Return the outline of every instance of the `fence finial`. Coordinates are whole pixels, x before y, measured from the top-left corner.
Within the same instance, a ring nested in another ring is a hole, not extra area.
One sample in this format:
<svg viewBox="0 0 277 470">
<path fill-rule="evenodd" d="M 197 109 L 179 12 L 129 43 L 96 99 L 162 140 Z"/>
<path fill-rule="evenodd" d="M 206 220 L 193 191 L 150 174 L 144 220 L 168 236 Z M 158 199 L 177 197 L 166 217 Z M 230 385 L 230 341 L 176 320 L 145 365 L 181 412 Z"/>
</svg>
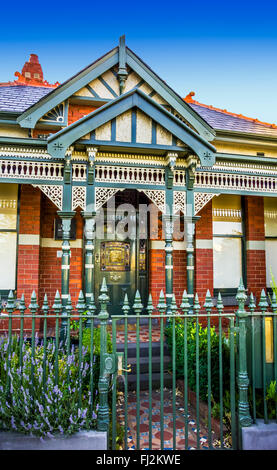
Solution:
<svg viewBox="0 0 277 470">
<path fill-rule="evenodd" d="M 165 298 L 164 295 L 163 290 L 160 291 L 159 302 L 157 306 L 158 310 L 163 314 L 165 312 L 166 308 Z"/>
<path fill-rule="evenodd" d="M 127 316 L 130 310 L 129 302 L 127 293 L 125 293 L 123 304 L 122 308 L 123 314 Z"/>
<path fill-rule="evenodd" d="M 12 314 L 15 308 L 14 295 L 12 290 L 9 291 L 6 307 L 6 309 L 9 314 Z"/>
<path fill-rule="evenodd" d="M 258 304 L 262 312 L 265 313 L 267 309 L 267 308 L 269 305 L 267 301 L 267 299 L 264 289 L 263 289 L 261 293 L 260 300 L 259 304 Z"/>
<path fill-rule="evenodd" d="M 244 309 L 244 305 L 247 298 L 247 295 L 246 295 L 244 286 L 242 278 L 240 278 L 240 281 L 239 286 L 237 292 L 236 298 L 238 302 L 239 306 L 241 304 L 243 307 Z"/>
<path fill-rule="evenodd" d="M 189 308 L 190 310 L 190 304 L 188 298 L 187 292 L 188 291 L 184 290 L 182 298 L 182 301 L 180 307 L 185 315 L 186 313 L 187 315 Z"/>
<path fill-rule="evenodd" d="M 256 307 L 256 304 L 254 298 L 253 292 L 250 293 L 249 302 L 249 309 L 252 315 L 254 314 L 254 311 Z"/>
<path fill-rule="evenodd" d="M 148 299 L 148 303 L 146 309 L 149 315 L 152 315 L 152 313 L 154 309 L 153 303 L 152 300 L 152 296 L 150 292 Z"/>
<path fill-rule="evenodd" d="M 196 314 L 200 312 L 199 311 L 201 308 L 199 301 L 198 294 L 196 293 L 195 295 L 193 308 L 196 312 Z"/>
<path fill-rule="evenodd" d="M 133 309 L 136 315 L 138 315 L 140 314 L 142 309 L 143 309 L 143 306 L 141 302 L 141 297 L 139 292 L 137 289 L 135 296 L 133 307 Z"/>
<path fill-rule="evenodd" d="M 83 292 L 84 291 L 80 290 L 78 298 L 78 301 L 76 305 L 76 309 L 78 310 L 78 313 L 82 314 L 84 311 L 86 307 L 86 305 Z"/>
<path fill-rule="evenodd" d="M 277 309 L 277 303 L 276 294 L 274 290 L 272 295 L 271 302 L 271 306 L 274 313 L 275 313 L 275 312 Z"/>
<path fill-rule="evenodd" d="M 29 310 L 33 313 L 35 313 L 38 308 L 39 307 L 37 303 L 37 299 L 35 291 L 33 290 L 31 297 L 30 305 L 29 306 Z"/>
<path fill-rule="evenodd" d="M 176 315 L 177 310 L 178 310 L 176 302 L 175 294 L 173 293 L 172 297 L 171 306 L 170 304 L 172 315 Z"/>
<path fill-rule="evenodd" d="M 58 290 L 57 290 L 55 295 L 54 302 L 53 306 L 52 307 L 56 314 L 58 314 L 60 311 L 62 307 L 61 300 L 61 298 Z"/>
<path fill-rule="evenodd" d="M 21 315 L 24 315 L 24 313 L 26 309 L 25 299 L 24 294 L 22 294 L 19 304 L 19 308 L 18 306 L 20 313 L 21 311 Z"/>
<path fill-rule="evenodd" d="M 216 307 L 219 313 L 219 315 L 221 315 L 223 311 L 224 307 L 222 300 L 222 297 L 220 292 L 219 291 L 218 295 Z"/>
<path fill-rule="evenodd" d="M 204 306 L 208 313 L 210 313 L 210 312 L 213 307 L 213 303 L 211 295 L 209 290 L 208 288 L 206 295 Z"/>
</svg>

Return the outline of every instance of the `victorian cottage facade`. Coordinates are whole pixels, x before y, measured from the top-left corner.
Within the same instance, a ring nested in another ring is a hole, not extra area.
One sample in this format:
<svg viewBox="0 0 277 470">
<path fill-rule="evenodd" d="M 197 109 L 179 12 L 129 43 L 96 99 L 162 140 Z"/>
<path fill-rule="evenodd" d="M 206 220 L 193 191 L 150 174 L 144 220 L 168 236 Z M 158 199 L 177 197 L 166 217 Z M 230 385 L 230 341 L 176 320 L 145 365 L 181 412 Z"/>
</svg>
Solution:
<svg viewBox="0 0 277 470">
<path fill-rule="evenodd" d="M 248 291 L 258 295 L 263 287 L 270 288 L 271 274 L 277 278 L 277 126 L 195 102 L 192 91 L 183 99 L 149 68 L 125 43 L 125 38 L 121 36 L 119 45 L 64 83 L 51 85 L 45 81 L 37 56 L 33 53 L 15 82 L 0 83 L 0 292 L 3 301 L 11 288 L 19 299 L 24 292 L 27 306 L 33 289 L 38 295 L 40 305 L 46 291 L 51 306 L 58 288 L 65 306 L 70 292 L 74 303 L 82 288 L 88 300 L 93 293 L 97 300 L 101 280 L 106 277 L 111 299 L 110 313 L 117 312 L 126 291 L 132 300 L 137 289 L 141 290 L 145 301 L 150 292 L 156 306 L 160 290 L 164 290 L 168 304 L 174 291 L 178 306 L 185 288 L 191 300 L 196 291 L 202 301 L 208 288 L 215 298 L 220 290 L 225 306 L 235 305 L 234 293 L 242 276 Z M 110 237 L 106 228 L 102 237 L 95 237 L 95 219 L 100 209 L 105 209 L 112 197 L 117 204 L 129 202 L 138 210 L 139 205 L 153 202 L 165 229 L 148 235 L 145 239 Z M 181 217 L 182 238 L 172 229 L 178 213 Z"/>
</svg>

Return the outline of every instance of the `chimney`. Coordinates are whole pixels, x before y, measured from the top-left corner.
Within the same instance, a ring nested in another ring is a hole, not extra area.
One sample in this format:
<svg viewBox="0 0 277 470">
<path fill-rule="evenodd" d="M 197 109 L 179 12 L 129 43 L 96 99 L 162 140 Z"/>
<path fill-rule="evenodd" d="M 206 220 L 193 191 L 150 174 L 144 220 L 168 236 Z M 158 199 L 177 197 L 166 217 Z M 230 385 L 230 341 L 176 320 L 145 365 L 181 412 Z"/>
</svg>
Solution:
<svg viewBox="0 0 277 470">
<path fill-rule="evenodd" d="M 43 82 L 43 73 L 42 68 L 39 62 L 38 56 L 35 54 L 30 54 L 29 62 L 25 62 L 25 63 L 22 69 L 21 75 L 27 80 L 25 81 L 31 80 L 35 80 L 39 82 Z"/>
</svg>

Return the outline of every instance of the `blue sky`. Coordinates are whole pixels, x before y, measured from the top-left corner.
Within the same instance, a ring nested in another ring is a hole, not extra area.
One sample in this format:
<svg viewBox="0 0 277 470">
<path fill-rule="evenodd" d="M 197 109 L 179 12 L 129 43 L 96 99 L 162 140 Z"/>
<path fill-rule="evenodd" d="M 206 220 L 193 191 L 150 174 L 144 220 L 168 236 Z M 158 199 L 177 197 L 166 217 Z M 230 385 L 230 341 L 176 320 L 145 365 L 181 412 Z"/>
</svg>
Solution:
<svg viewBox="0 0 277 470">
<path fill-rule="evenodd" d="M 268 122 L 277 122 L 277 6 L 275 1 L 238 0 L 228 1 L 169 1 L 111 2 L 107 0 L 97 3 L 93 1 L 66 2 L 60 1 L 37 2 L 30 0 L 26 3 L 14 1 L 10 3 L 5 2 L 1 7 L 0 50 L 0 81 L 14 80 L 14 71 L 20 70 L 31 53 L 38 53 L 45 77 L 50 82 L 62 82 L 118 44 L 119 35 L 126 34 L 127 45 L 132 49 L 162 78 L 182 96 L 194 90 L 196 100 Z"/>
</svg>

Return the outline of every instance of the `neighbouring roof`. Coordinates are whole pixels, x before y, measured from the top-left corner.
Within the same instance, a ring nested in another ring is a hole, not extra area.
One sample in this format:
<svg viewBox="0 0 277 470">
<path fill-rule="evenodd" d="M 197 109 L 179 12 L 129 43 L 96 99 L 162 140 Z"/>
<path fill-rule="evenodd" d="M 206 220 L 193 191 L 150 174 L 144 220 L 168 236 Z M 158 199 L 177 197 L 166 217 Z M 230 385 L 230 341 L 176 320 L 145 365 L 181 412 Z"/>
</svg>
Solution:
<svg viewBox="0 0 277 470">
<path fill-rule="evenodd" d="M 237 114 L 208 105 L 200 103 L 191 97 L 195 95 L 194 92 L 190 92 L 184 99 L 208 124 L 216 130 L 230 131 L 243 132 L 251 134 L 261 134 L 270 137 L 270 136 L 277 137 L 277 125 L 260 121 L 257 119 L 248 117 L 241 114 Z"/>
<path fill-rule="evenodd" d="M 32 86 L 20 85 L 15 86 L 0 86 L 0 111 L 8 111 L 12 112 L 21 113 L 34 104 L 50 92 L 53 88 L 45 87 Z"/>
</svg>

